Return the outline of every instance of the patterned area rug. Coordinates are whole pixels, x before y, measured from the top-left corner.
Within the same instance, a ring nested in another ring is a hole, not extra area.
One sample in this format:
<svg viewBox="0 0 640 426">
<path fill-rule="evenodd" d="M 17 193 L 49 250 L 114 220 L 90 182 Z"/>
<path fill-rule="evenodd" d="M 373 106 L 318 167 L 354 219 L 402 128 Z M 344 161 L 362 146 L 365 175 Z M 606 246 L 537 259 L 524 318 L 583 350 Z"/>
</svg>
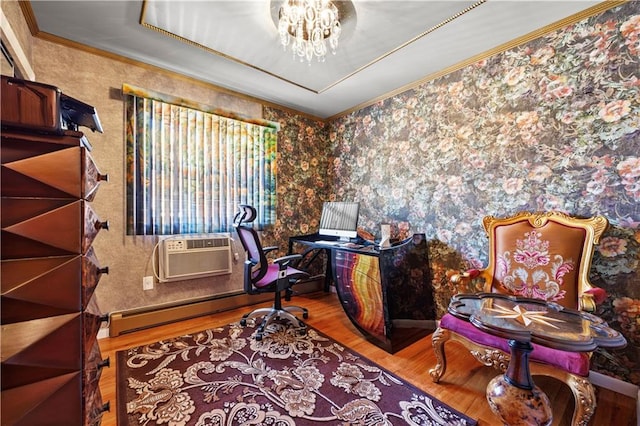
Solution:
<svg viewBox="0 0 640 426">
<path fill-rule="evenodd" d="M 476 422 L 402 380 L 365 358 L 342 346 L 311 327 L 305 337 L 285 324 L 273 324 L 269 326 L 263 340 L 259 342 L 251 338 L 255 325 L 250 322 L 245 328 L 237 323 L 117 352 L 117 425 L 275 425 L 279 426 L 324 424 L 333 425 L 476 425 Z"/>
</svg>

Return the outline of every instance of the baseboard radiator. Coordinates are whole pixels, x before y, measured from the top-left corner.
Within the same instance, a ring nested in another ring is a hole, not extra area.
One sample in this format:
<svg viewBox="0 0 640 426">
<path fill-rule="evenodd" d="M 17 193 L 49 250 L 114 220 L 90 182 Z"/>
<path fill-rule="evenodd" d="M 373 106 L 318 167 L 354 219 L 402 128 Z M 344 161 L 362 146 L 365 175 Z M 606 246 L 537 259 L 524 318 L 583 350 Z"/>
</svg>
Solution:
<svg viewBox="0 0 640 426">
<path fill-rule="evenodd" d="M 273 300 L 273 294 L 269 293 L 257 295 L 250 295 L 242 292 L 223 295 L 219 295 L 143 308 L 114 312 L 109 315 L 109 337 L 115 337 L 128 332 L 136 331 L 161 325 L 242 307 Z M 319 281 L 306 282 L 296 286 L 295 291 L 299 293 L 307 293 L 322 290 L 323 283 Z"/>
</svg>

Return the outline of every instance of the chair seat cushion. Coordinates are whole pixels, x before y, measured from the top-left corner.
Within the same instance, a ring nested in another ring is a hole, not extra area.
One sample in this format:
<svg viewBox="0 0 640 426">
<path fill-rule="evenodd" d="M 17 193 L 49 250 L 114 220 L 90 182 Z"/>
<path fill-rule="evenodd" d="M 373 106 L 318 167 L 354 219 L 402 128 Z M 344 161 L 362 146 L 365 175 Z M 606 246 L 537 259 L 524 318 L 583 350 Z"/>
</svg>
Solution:
<svg viewBox="0 0 640 426">
<path fill-rule="evenodd" d="M 258 288 L 263 288 L 273 284 L 277 282 L 279 270 L 279 265 L 274 263 L 268 266 L 267 272 L 264 277 L 253 285 Z M 309 275 L 305 272 L 291 267 L 287 267 L 286 274 L 287 278 L 298 279 L 308 276 Z"/>
<path fill-rule="evenodd" d="M 531 343 L 534 349 L 530 354 L 529 359 L 555 366 L 559 368 L 574 374 L 585 377 L 589 375 L 590 358 L 588 353 L 564 351 L 550 348 L 535 343 Z M 451 314 L 447 313 L 442 317 L 439 327 L 450 330 L 478 344 L 487 346 L 499 349 L 510 354 L 510 348 L 507 339 L 501 338 L 482 331 L 468 321 L 457 318 Z"/>
</svg>

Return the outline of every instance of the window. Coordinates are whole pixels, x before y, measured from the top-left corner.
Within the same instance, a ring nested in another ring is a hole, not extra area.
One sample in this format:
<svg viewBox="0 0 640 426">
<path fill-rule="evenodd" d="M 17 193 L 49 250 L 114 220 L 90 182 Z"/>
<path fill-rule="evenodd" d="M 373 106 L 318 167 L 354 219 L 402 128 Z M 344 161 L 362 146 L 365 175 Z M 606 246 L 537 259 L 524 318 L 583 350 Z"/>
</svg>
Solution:
<svg viewBox="0 0 640 426">
<path fill-rule="evenodd" d="M 222 116 L 176 102 L 165 95 L 153 94 L 125 85 L 123 91 L 125 96 L 127 229 L 127 235 L 159 235 L 189 233 L 231 232 L 232 221 L 238 204 L 254 205 L 258 213 L 256 224 L 260 227 L 275 223 L 277 126 L 267 122 L 246 121 Z"/>
</svg>

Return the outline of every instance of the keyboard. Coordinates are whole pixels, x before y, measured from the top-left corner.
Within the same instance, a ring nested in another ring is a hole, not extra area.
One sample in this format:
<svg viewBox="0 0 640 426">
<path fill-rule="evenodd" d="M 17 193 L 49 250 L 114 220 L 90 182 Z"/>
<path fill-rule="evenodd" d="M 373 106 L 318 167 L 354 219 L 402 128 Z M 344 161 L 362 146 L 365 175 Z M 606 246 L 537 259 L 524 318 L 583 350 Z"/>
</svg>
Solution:
<svg viewBox="0 0 640 426">
<path fill-rule="evenodd" d="M 342 241 L 336 241 L 321 240 L 314 242 L 317 244 L 323 245 L 327 245 L 344 248 L 356 249 L 360 249 L 364 247 L 363 245 L 350 242 Z"/>
<path fill-rule="evenodd" d="M 323 240 L 319 240 L 314 242 L 317 244 L 328 245 L 337 246 L 343 244 L 344 244 L 344 242 L 336 241 Z"/>
</svg>

